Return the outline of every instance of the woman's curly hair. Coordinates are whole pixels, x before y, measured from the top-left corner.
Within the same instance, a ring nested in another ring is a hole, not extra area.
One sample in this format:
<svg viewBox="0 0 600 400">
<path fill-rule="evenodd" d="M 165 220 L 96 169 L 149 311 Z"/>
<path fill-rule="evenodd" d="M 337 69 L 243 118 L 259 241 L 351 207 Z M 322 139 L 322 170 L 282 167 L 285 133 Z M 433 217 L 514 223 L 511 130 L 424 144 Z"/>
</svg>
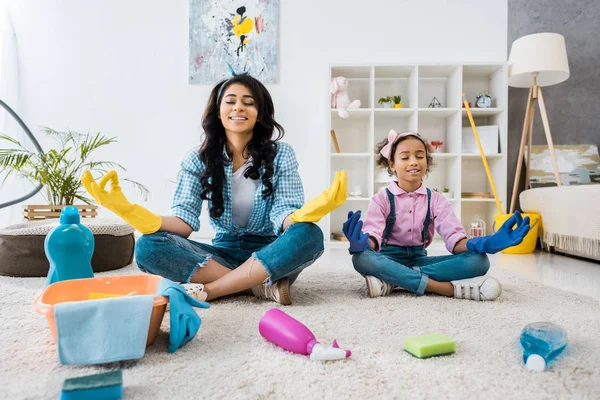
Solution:
<svg viewBox="0 0 600 400">
<path fill-rule="evenodd" d="M 223 188 L 226 177 L 224 166 L 232 162 L 224 152 L 226 141 L 225 129 L 219 117 L 220 104 L 222 95 L 229 86 L 236 83 L 244 86 L 250 90 L 254 98 L 258 114 L 252 137 L 245 149 L 252 159 L 252 165 L 248 167 L 244 174 L 245 178 L 256 180 L 260 178 L 265 188 L 262 193 L 264 199 L 270 196 L 273 192 L 273 186 L 271 181 L 274 171 L 274 161 L 278 148 L 277 143 L 284 135 L 284 128 L 274 120 L 274 107 L 272 99 L 266 87 L 258 80 L 248 75 L 237 75 L 229 79 L 219 82 L 212 90 L 202 120 L 205 139 L 199 151 L 199 156 L 205 168 L 200 178 L 202 189 L 200 196 L 203 200 L 210 200 L 211 204 L 209 212 L 211 218 L 219 218 L 224 212 Z M 261 178 L 259 171 L 261 167 L 265 169 Z M 278 135 L 273 137 L 276 130 Z"/>
<path fill-rule="evenodd" d="M 427 164 L 426 175 L 430 172 L 432 167 L 434 166 L 433 159 L 431 155 L 433 149 L 429 142 L 425 139 L 420 136 L 414 135 L 408 135 L 398 139 L 393 145 L 390 154 L 390 161 L 381 154 L 381 150 L 388 144 L 388 139 L 386 138 L 382 141 L 376 144 L 375 150 L 376 158 L 376 163 L 381 169 L 385 168 L 390 176 L 394 176 L 395 172 L 390 168 L 390 162 L 394 162 L 395 152 L 397 147 L 399 143 L 410 138 L 413 138 L 419 140 L 424 144 L 426 151 L 426 160 Z"/>
</svg>

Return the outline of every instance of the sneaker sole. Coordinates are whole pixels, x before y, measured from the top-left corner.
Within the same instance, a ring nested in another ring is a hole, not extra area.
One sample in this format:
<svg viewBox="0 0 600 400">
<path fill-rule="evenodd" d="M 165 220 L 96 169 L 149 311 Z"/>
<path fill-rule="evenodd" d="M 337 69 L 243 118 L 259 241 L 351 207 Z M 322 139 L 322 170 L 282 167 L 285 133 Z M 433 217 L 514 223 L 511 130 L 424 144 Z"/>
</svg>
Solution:
<svg viewBox="0 0 600 400">
<path fill-rule="evenodd" d="M 292 302 L 290 289 L 289 278 L 284 278 L 277 283 L 278 287 L 279 299 L 279 303 L 283 305 L 291 305 Z"/>
</svg>

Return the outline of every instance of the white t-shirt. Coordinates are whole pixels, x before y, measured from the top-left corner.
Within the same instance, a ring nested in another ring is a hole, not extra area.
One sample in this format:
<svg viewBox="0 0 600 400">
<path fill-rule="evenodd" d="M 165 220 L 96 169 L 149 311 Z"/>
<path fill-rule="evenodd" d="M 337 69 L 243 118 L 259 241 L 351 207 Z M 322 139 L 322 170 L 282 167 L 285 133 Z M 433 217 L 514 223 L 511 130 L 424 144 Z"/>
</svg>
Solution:
<svg viewBox="0 0 600 400">
<path fill-rule="evenodd" d="M 251 161 L 248 161 L 235 172 L 232 175 L 231 190 L 232 188 L 232 216 L 234 224 L 240 227 L 244 227 L 247 225 L 249 217 L 253 207 L 255 193 L 259 184 L 259 181 L 244 177 L 244 174 L 247 168 L 251 165 Z"/>
</svg>

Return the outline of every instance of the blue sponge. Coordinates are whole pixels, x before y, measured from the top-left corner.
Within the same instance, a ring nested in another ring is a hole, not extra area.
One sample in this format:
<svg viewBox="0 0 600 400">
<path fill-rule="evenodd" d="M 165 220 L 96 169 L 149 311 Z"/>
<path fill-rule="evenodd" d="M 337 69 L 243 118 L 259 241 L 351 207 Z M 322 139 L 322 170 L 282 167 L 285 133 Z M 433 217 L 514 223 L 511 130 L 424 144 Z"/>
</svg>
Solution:
<svg viewBox="0 0 600 400">
<path fill-rule="evenodd" d="M 63 385 L 60 400 L 114 400 L 121 399 L 122 395 L 122 371 L 119 369 L 112 371 L 98 374 L 66 379 Z"/>
</svg>

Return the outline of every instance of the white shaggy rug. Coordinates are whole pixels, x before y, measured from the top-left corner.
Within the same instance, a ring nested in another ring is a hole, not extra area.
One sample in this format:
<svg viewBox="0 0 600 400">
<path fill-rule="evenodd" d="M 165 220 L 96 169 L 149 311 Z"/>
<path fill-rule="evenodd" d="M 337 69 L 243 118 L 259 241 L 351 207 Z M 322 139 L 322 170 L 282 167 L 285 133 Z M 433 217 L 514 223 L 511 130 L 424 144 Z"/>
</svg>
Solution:
<svg viewBox="0 0 600 400">
<path fill-rule="evenodd" d="M 322 343 L 329 344 L 336 338 L 342 347 L 352 349 L 351 359 L 327 363 L 309 360 L 306 356 L 291 354 L 265 341 L 258 332 L 258 322 L 263 313 L 276 304 L 244 295 L 214 302 L 209 310 L 199 310 L 203 322 L 197 338 L 173 354 L 167 353 L 169 317 L 163 321 L 162 332 L 142 360 L 87 367 L 61 366 L 44 318 L 32 312 L 30 303 L 43 287 L 45 278 L 0 278 L 0 383 L 0 399 L 57 399 L 64 379 L 99 372 L 118 367 L 124 370 L 124 399 L 273 398 L 356 398 L 533 399 L 600 399 L 600 303 L 594 299 L 533 283 L 504 270 L 492 269 L 490 273 L 503 283 L 504 294 L 496 302 L 478 302 L 430 296 L 417 297 L 400 291 L 384 298 L 367 298 L 364 282 L 352 268 L 350 258 L 340 250 L 328 250 L 316 264 L 305 271 L 293 288 L 293 305 L 283 309 L 307 325 Z M 541 320 L 552 321 L 565 327 L 570 338 L 564 354 L 545 373 L 532 373 L 523 368 L 518 336 L 524 324 Z M 403 337 L 440 332 L 457 341 L 457 352 L 453 355 L 422 360 L 412 357 L 402 349 Z M 130 266 L 108 275 L 139 273 L 135 266 Z"/>
</svg>

